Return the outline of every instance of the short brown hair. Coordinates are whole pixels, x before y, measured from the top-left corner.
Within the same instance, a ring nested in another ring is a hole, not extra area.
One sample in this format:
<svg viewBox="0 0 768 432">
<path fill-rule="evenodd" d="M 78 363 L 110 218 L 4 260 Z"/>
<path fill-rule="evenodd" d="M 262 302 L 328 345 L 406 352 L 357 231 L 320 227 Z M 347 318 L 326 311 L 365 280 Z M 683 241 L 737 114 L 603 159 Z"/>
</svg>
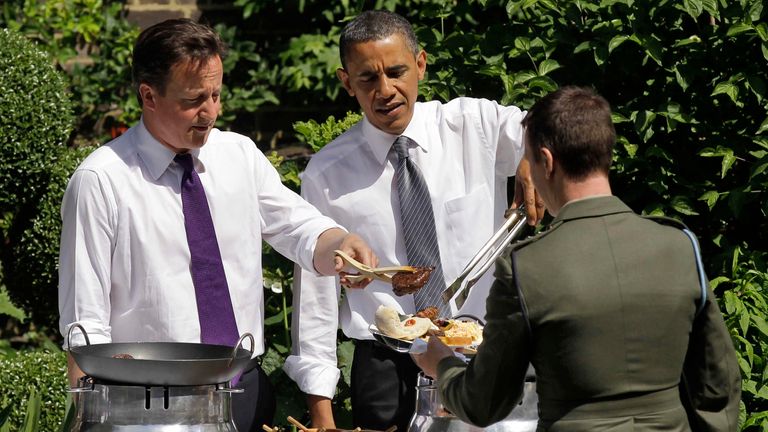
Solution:
<svg viewBox="0 0 768 432">
<path fill-rule="evenodd" d="M 158 89 L 160 93 L 164 95 L 171 68 L 178 63 L 189 61 L 199 64 L 217 56 L 224 60 L 228 50 L 226 45 L 212 28 L 189 19 L 170 19 L 154 25 L 146 29 L 140 34 L 134 47 L 132 71 L 133 85 L 141 105 L 142 101 L 139 92 L 139 87 L 142 83 L 146 83 Z"/>
<path fill-rule="evenodd" d="M 550 150 L 567 177 L 576 180 L 580 180 L 595 172 L 602 172 L 607 175 L 610 169 L 614 144 L 616 139 L 615 130 L 612 122 L 610 105 L 606 100 L 591 89 L 582 87 L 567 86 L 547 95 L 536 103 L 528 112 L 522 122 L 535 161 L 540 159 L 539 149 L 544 147 Z"/>
</svg>

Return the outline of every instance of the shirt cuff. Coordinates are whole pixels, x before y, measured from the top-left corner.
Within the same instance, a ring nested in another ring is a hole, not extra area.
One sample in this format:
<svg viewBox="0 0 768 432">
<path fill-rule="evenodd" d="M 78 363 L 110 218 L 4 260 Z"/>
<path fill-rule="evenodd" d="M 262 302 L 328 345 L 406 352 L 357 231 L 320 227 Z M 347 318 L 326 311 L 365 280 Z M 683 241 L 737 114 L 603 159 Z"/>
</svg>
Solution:
<svg viewBox="0 0 768 432">
<path fill-rule="evenodd" d="M 286 360 L 283 368 L 286 374 L 293 380 L 294 380 L 302 392 L 306 394 L 320 396 L 332 399 L 336 392 L 336 387 L 341 374 L 337 367 L 301 358 L 300 356 L 290 355 Z"/>
<path fill-rule="evenodd" d="M 62 346 L 62 350 L 69 350 L 70 347 L 74 347 L 87 345 L 86 338 L 81 329 L 76 327 L 76 323 L 84 328 L 87 334 L 89 344 L 100 344 L 112 342 L 110 328 L 105 328 L 99 324 L 95 323 L 80 322 L 76 322 L 67 325 L 63 333 L 64 339 Z"/>
</svg>

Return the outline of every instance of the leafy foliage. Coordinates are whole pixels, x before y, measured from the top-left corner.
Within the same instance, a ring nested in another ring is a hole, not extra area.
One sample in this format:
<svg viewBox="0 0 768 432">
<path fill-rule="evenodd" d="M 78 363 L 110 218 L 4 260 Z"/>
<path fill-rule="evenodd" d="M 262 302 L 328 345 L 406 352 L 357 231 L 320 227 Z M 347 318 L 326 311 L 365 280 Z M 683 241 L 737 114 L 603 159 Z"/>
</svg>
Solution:
<svg viewBox="0 0 768 432">
<path fill-rule="evenodd" d="M 9 413 L 6 424 L 10 430 L 19 431 L 33 430 L 50 431 L 58 431 L 62 422 L 66 405 L 66 356 L 63 352 L 33 351 L 21 351 L 0 357 L 0 368 L 3 372 L 3 379 L 0 383 L 0 426 L 2 426 L 2 414 L 7 409 Z"/>
<path fill-rule="evenodd" d="M 0 27 L 6 27 L 23 34 L 49 52 L 59 67 L 66 70 L 71 81 L 71 89 L 75 102 L 76 130 L 78 134 L 74 139 L 82 144 L 100 143 L 109 137 L 110 129 L 135 122 L 140 116 L 138 103 L 131 87 L 130 60 L 133 45 L 139 33 L 138 29 L 125 20 L 124 2 L 104 2 L 100 0 L 66 0 L 51 2 L 40 2 L 36 0 L 8 0 L 3 4 L 0 16 Z"/>
<path fill-rule="evenodd" d="M 302 141 L 309 145 L 315 152 L 340 135 L 350 127 L 362 119 L 362 115 L 354 112 L 348 112 L 346 116 L 342 119 L 337 121 L 334 116 L 328 117 L 323 123 L 319 123 L 315 120 L 301 121 L 294 123 L 294 129 L 298 133 L 297 137 Z"/>
</svg>

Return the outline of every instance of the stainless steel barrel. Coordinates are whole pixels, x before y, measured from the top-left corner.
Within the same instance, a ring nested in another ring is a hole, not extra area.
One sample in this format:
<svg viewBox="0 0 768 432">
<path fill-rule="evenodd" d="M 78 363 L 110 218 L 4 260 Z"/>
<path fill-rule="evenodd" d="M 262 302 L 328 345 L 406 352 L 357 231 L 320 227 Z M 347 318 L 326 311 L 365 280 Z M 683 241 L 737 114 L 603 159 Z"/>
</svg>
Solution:
<svg viewBox="0 0 768 432">
<path fill-rule="evenodd" d="M 193 386 L 173 386 L 169 387 L 113 384 L 99 383 L 88 379 L 81 381 L 78 387 L 71 389 L 75 406 L 75 415 L 71 427 L 67 430 L 71 432 L 80 431 L 98 432 L 107 431 L 161 431 L 232 432 L 236 431 L 231 414 L 231 393 L 234 391 L 224 384 Z"/>
<path fill-rule="evenodd" d="M 537 429 L 538 417 L 537 407 L 538 399 L 536 392 L 535 382 L 525 382 L 524 393 L 522 401 L 504 420 L 484 428 L 473 426 L 462 421 L 443 407 L 439 397 L 439 391 L 432 380 L 420 373 L 418 379 L 416 390 L 417 392 L 416 411 L 409 425 L 408 432 L 477 432 L 481 431 L 504 432 L 533 432 Z"/>
</svg>

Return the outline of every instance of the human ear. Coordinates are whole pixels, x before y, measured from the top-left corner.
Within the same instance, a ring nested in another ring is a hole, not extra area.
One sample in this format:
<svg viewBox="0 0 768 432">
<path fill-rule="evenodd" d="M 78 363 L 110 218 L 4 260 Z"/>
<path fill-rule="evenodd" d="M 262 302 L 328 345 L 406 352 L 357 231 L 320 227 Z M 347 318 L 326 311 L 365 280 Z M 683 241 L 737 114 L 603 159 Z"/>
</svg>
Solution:
<svg viewBox="0 0 768 432">
<path fill-rule="evenodd" d="M 550 150 L 546 148 L 542 147 L 540 150 L 545 166 L 545 178 L 550 179 L 554 174 L 554 159 L 552 154 Z"/>
<path fill-rule="evenodd" d="M 339 67 L 336 71 L 336 75 L 342 84 L 342 85 L 349 95 L 355 97 L 354 92 L 350 85 L 349 80 L 349 75 L 345 69 Z"/>
<path fill-rule="evenodd" d="M 143 107 L 152 110 L 156 109 L 156 102 L 155 97 L 154 90 L 149 84 L 143 83 L 139 85 L 139 94 L 142 100 Z"/>
<path fill-rule="evenodd" d="M 427 54 L 425 50 L 421 50 L 417 56 L 416 60 L 418 72 L 418 79 L 421 80 L 424 78 L 427 62 Z"/>
</svg>

